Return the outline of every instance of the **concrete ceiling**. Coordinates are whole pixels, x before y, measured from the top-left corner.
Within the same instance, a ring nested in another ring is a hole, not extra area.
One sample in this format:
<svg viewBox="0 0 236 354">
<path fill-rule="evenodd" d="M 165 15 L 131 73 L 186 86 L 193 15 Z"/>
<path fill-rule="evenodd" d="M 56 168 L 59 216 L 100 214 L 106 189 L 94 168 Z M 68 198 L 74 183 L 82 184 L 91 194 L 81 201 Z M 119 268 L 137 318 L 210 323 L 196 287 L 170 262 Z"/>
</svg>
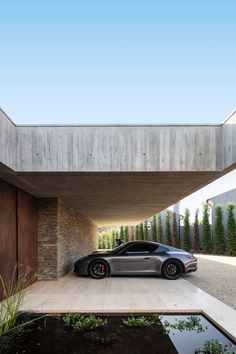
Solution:
<svg viewBox="0 0 236 354">
<path fill-rule="evenodd" d="M 148 172 L 88 173 L 15 173 L 3 178 L 37 197 L 57 197 L 62 199 L 66 207 L 76 208 L 81 214 L 90 219 L 99 226 L 105 225 L 126 224 L 135 224 L 140 222 L 157 212 L 162 210 L 210 182 L 220 176 L 220 172 Z"/>
</svg>

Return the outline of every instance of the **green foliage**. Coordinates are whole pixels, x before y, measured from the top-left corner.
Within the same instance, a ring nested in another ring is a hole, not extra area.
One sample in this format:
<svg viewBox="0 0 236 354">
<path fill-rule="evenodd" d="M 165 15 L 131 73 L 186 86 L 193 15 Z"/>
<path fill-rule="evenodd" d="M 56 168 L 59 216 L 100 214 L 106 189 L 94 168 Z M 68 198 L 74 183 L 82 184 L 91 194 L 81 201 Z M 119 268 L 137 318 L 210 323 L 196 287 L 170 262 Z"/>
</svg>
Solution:
<svg viewBox="0 0 236 354">
<path fill-rule="evenodd" d="M 88 331 L 86 330 L 91 330 L 103 327 L 107 325 L 107 321 L 106 319 L 102 319 L 93 315 L 87 316 L 81 315 L 77 313 L 68 313 L 63 316 L 63 322 L 64 322 L 66 326 L 70 327 L 79 332 Z"/>
<path fill-rule="evenodd" d="M 135 240 L 140 240 L 140 229 L 139 225 L 136 225 L 135 230 Z"/>
<path fill-rule="evenodd" d="M 117 239 L 116 234 L 116 232 L 113 228 L 112 233 L 112 246 L 111 244 L 112 248 L 113 250 L 116 246 L 116 237 Z"/>
<path fill-rule="evenodd" d="M 158 216 L 158 224 L 157 239 L 159 243 L 162 243 L 163 241 L 163 235 L 162 222 L 161 213 L 159 213 Z"/>
<path fill-rule="evenodd" d="M 140 229 L 140 240 L 144 240 L 144 230 L 143 223 L 140 223 L 139 227 Z"/>
<path fill-rule="evenodd" d="M 152 240 L 156 242 L 157 240 L 157 230 L 156 219 L 156 215 L 153 215 L 152 220 L 152 230 L 151 228 L 152 235 Z"/>
<path fill-rule="evenodd" d="M 123 240 L 124 240 L 124 227 L 122 226 L 120 226 L 120 239 Z"/>
<path fill-rule="evenodd" d="M 217 339 L 215 340 L 205 341 L 203 348 L 195 350 L 195 354 L 236 354 L 236 351 L 232 352 L 230 348 L 232 347 L 232 344 L 230 343 L 226 345 L 227 344 L 221 344 Z"/>
<path fill-rule="evenodd" d="M 174 211 L 172 221 L 172 246 L 175 247 L 179 248 L 180 246 L 179 237 L 178 233 L 176 217 L 176 213 Z"/>
<path fill-rule="evenodd" d="M 227 249 L 226 249 L 228 254 L 233 255 L 231 254 L 235 254 L 236 250 L 236 230 L 234 212 L 234 206 L 232 203 L 228 203 L 227 206 Z"/>
<path fill-rule="evenodd" d="M 157 324 L 159 320 L 158 316 L 147 317 L 143 316 L 137 317 L 132 316 L 134 317 L 129 317 L 126 319 L 122 319 L 122 323 L 127 327 L 136 327 L 140 328 L 151 327 Z"/>
<path fill-rule="evenodd" d="M 184 250 L 189 251 L 191 250 L 191 245 L 190 228 L 190 223 L 189 219 L 190 215 L 190 212 L 188 208 L 185 209 L 185 210 L 183 222 L 184 224 L 183 244 L 182 246 Z"/>
<path fill-rule="evenodd" d="M 125 242 L 129 242 L 129 230 L 128 226 L 125 226 L 124 235 L 124 240 Z"/>
<path fill-rule="evenodd" d="M 191 316 L 187 317 L 187 320 L 178 320 L 176 317 L 175 322 L 174 324 L 169 323 L 166 319 L 163 323 L 164 331 L 167 334 L 169 334 L 171 330 L 171 329 L 175 329 L 181 331 L 179 332 L 188 331 L 195 331 L 198 333 L 204 332 L 207 328 L 202 326 L 200 317 L 196 316 Z"/>
<path fill-rule="evenodd" d="M 207 203 L 204 203 L 203 206 L 203 211 L 202 230 L 202 247 L 204 252 L 206 253 L 210 253 L 212 249 L 211 234 L 211 229 L 209 221 L 209 207 Z"/>
<path fill-rule="evenodd" d="M 147 220 L 145 220 L 144 225 L 144 240 L 148 240 L 148 225 Z"/>
<path fill-rule="evenodd" d="M 35 320 L 23 320 L 19 323 L 17 322 L 21 313 L 20 309 L 24 296 L 25 292 L 25 288 L 32 284 L 35 280 L 36 276 L 31 274 L 31 269 L 21 270 L 19 266 L 15 266 L 11 279 L 7 283 L 0 274 L 0 287 L 2 288 L 4 301 L 0 304 L 0 337 L 7 335 L 11 332 L 18 330 L 23 327 L 33 322 Z M 18 278 L 16 275 L 18 271 Z M 37 320 L 43 316 L 35 319 Z M 6 338 L 5 342 L 8 340 Z"/>
<path fill-rule="evenodd" d="M 223 209 L 221 205 L 217 205 L 215 209 L 215 216 L 214 243 L 214 251 L 219 254 L 224 253 L 225 249 L 224 229 L 223 220 Z"/>
<path fill-rule="evenodd" d="M 166 243 L 167 245 L 171 245 L 171 223 L 170 225 L 171 214 L 169 210 L 167 210 L 166 213 Z"/>
<path fill-rule="evenodd" d="M 195 213 L 194 227 L 193 242 L 193 248 L 195 252 L 198 252 L 200 249 L 200 235 L 199 226 L 199 222 L 198 218 L 199 210 L 197 209 Z"/>
</svg>

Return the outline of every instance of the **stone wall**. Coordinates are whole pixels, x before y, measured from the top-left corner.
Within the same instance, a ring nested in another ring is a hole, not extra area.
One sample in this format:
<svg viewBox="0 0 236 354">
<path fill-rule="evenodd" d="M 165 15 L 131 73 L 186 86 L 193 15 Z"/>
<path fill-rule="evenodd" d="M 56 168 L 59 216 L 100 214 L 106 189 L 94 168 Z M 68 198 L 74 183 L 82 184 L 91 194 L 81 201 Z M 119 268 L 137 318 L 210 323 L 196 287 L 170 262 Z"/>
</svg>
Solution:
<svg viewBox="0 0 236 354">
<path fill-rule="evenodd" d="M 78 211 L 74 209 L 69 209 L 64 206 L 61 200 L 54 198 L 43 198 L 38 200 L 38 251 L 39 275 L 40 279 L 56 279 L 73 269 L 73 264 L 75 260 L 97 249 L 97 240 L 96 225 L 89 220 L 80 215 Z"/>
<path fill-rule="evenodd" d="M 59 254 L 58 261 L 59 259 L 58 269 L 59 277 L 72 270 L 74 261 L 79 258 L 84 256 L 96 250 L 97 248 L 97 234 L 96 225 L 81 215 L 79 213 L 77 210 L 71 208 L 67 208 L 63 205 L 62 201 L 59 201 L 59 244 Z"/>
</svg>

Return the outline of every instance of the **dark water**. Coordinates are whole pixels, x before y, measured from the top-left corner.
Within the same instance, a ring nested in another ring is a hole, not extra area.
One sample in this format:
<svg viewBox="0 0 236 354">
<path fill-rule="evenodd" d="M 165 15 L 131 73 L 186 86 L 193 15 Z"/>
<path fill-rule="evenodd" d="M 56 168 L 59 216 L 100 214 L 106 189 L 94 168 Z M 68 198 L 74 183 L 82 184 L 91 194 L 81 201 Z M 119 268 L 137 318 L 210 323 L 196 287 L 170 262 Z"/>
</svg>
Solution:
<svg viewBox="0 0 236 354">
<path fill-rule="evenodd" d="M 107 318 L 108 322 L 106 328 L 97 330 L 101 337 L 112 334 L 112 338 L 111 342 L 107 344 L 95 343 L 90 342 L 86 337 L 90 336 L 91 332 L 83 333 L 79 333 L 64 326 L 61 316 L 56 316 L 48 317 L 35 322 L 33 326 L 27 327 L 24 331 L 13 336 L 13 340 L 9 345 L 7 349 L 2 344 L 0 339 L 0 354 L 36 354 L 40 353 L 45 354 L 85 354 L 89 353 L 104 354 L 175 354 L 193 354 L 197 348 L 201 348 L 206 340 L 217 339 L 223 344 L 227 344 L 231 341 L 219 331 L 208 321 L 203 316 L 199 315 L 202 325 L 208 329 L 199 334 L 195 331 L 185 331 L 171 330 L 169 335 L 165 334 L 163 329 L 162 322 L 167 319 L 169 323 L 175 323 L 175 319 L 185 319 L 190 316 L 184 315 L 164 315 L 159 323 L 154 328 L 127 328 L 123 326 L 122 319 L 129 316 L 120 316 L 107 315 L 98 317 Z M 235 343 L 230 342 L 234 345 L 231 350 L 236 352 L 236 348 Z"/>
<path fill-rule="evenodd" d="M 174 329 L 175 330 L 170 330 L 169 336 L 175 347 L 178 353 L 183 354 L 195 354 L 195 349 L 202 348 L 205 342 L 211 340 L 218 340 L 221 344 L 228 345 L 229 343 L 233 346 L 227 350 L 236 353 L 236 345 L 218 329 L 203 316 L 201 315 L 197 315 L 200 319 L 200 323 L 205 330 L 205 331 L 198 333 L 194 330 L 190 331 L 186 330 L 182 332 L 178 330 Z M 162 324 L 166 319 L 169 323 L 173 324 L 177 321 L 174 320 L 177 319 L 186 320 L 191 315 L 163 315 L 161 320 Z M 204 328 L 207 327 L 207 329 Z"/>
</svg>

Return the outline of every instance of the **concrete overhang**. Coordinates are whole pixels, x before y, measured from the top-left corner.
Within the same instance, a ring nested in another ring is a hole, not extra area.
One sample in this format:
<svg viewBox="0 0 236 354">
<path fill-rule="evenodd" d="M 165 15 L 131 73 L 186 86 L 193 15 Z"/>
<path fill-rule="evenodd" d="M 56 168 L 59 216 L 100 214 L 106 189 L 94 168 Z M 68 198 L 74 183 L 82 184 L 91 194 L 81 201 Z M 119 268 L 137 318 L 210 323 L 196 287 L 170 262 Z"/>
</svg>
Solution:
<svg viewBox="0 0 236 354">
<path fill-rule="evenodd" d="M 77 208 L 79 212 L 99 225 L 107 225 L 123 223 L 128 224 L 138 223 L 153 214 L 165 208 L 209 183 L 235 167 L 236 159 L 236 115 L 235 111 L 222 125 L 123 125 L 111 126 L 107 125 L 69 126 L 29 126 L 15 125 L 1 109 L 0 114 L 0 177 L 37 197 L 57 197 L 62 199 L 67 207 Z"/>
</svg>

